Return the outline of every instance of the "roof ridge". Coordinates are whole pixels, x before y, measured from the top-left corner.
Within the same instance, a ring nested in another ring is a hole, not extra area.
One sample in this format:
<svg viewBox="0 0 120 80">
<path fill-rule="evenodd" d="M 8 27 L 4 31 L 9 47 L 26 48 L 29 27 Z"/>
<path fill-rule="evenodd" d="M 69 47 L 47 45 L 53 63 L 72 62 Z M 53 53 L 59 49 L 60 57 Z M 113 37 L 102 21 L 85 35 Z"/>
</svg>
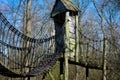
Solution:
<svg viewBox="0 0 120 80">
<path fill-rule="evenodd" d="M 70 0 L 56 0 L 55 4 L 54 5 L 53 9 L 51 13 L 51 17 L 53 17 L 57 15 L 58 14 L 62 13 L 63 12 L 70 11 L 77 12 L 81 10 Z"/>
</svg>

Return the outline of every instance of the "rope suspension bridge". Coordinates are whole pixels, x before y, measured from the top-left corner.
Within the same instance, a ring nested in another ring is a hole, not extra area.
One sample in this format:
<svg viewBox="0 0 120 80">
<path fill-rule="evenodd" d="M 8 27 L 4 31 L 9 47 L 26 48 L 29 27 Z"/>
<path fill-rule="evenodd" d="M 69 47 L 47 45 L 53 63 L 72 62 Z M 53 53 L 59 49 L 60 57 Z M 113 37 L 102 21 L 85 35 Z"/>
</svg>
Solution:
<svg viewBox="0 0 120 80">
<path fill-rule="evenodd" d="M 25 69 L 30 69 L 32 70 L 33 68 L 40 67 L 40 68 L 38 71 L 37 69 L 38 73 L 39 71 L 40 70 L 42 73 L 46 71 L 50 67 L 54 64 L 57 56 L 57 53 L 54 53 L 54 40 L 55 36 L 52 36 L 48 38 L 46 37 L 41 38 L 43 39 L 37 39 L 31 38 L 25 35 L 12 26 L 4 16 L 0 12 L 0 73 L 5 76 L 14 77 L 22 77 L 33 76 L 36 72 L 36 71 L 26 72 Z"/>
<path fill-rule="evenodd" d="M 75 52 L 74 51 L 75 48 L 72 49 L 67 46 L 67 47 L 60 44 L 61 42 L 59 37 L 61 36 L 59 31 L 58 35 L 50 36 L 51 37 L 43 36 L 39 39 L 34 38 L 30 37 L 27 36 L 18 30 L 13 26 L 10 23 L 0 11 L 0 74 L 4 76 L 13 77 L 11 78 L 24 77 L 32 77 L 37 75 L 40 74 L 48 72 L 54 65 L 56 62 L 57 61 L 61 59 L 64 61 L 64 59 L 60 57 L 63 55 L 65 49 L 68 49 L 70 53 L 71 52 Z M 81 41 L 80 39 L 79 45 L 83 47 L 81 49 L 79 52 L 79 62 L 77 62 L 74 60 L 74 56 L 71 58 L 70 56 L 68 62 L 71 64 L 79 65 L 80 66 L 91 69 L 97 69 L 102 70 L 103 68 L 103 60 L 104 46 L 109 46 L 107 49 L 107 53 L 109 53 L 109 55 L 107 55 L 107 69 L 111 69 L 113 67 L 108 63 L 113 61 L 111 61 L 110 60 L 111 56 L 116 55 L 111 53 L 110 52 L 113 46 L 117 48 L 116 52 L 117 54 L 120 50 L 116 47 L 119 47 L 119 45 L 114 45 L 108 38 L 106 39 L 100 40 L 96 39 L 96 40 L 90 38 L 83 34 L 82 33 L 79 29 L 78 31 L 80 37 L 81 35 Z M 104 44 L 105 40 L 109 41 L 108 42 L 108 45 Z M 60 50 L 58 47 L 56 50 L 56 44 L 59 48 L 60 46 Z M 74 40 L 76 39 L 74 38 L 73 38 Z M 74 32 L 73 34 L 75 34 Z M 70 39 L 72 39 L 71 37 Z M 64 50 L 61 50 L 62 49 Z"/>
</svg>

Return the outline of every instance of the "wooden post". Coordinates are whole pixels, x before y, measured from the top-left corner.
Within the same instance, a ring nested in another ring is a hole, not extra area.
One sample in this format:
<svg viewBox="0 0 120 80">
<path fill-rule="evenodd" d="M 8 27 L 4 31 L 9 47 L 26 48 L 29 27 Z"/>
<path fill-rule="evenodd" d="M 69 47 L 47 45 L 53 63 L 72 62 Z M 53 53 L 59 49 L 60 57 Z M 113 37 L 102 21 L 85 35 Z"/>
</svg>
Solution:
<svg viewBox="0 0 120 80">
<path fill-rule="evenodd" d="M 69 28 L 68 24 L 69 12 L 66 12 L 65 25 L 65 34 L 66 32 L 65 36 L 66 34 L 66 38 L 65 42 L 66 48 L 69 47 Z M 65 61 L 64 66 L 64 80 L 68 80 L 68 74 L 69 76 L 68 71 L 68 56 L 69 52 L 68 54 L 68 49 L 65 49 L 64 58 Z"/>
<path fill-rule="evenodd" d="M 64 66 L 63 61 L 61 58 L 60 63 L 60 80 L 63 80 L 63 73 L 64 69 L 63 64 Z"/>
<path fill-rule="evenodd" d="M 76 15 L 75 18 L 75 61 L 78 62 L 79 62 L 79 53 L 78 55 L 79 51 L 78 52 L 79 49 L 79 44 L 78 46 L 79 42 L 79 40 L 78 36 L 79 38 L 78 33 L 78 15 Z M 76 64 L 76 80 L 78 80 L 78 66 Z"/>
<path fill-rule="evenodd" d="M 76 21 L 75 25 L 76 23 L 75 28 L 75 61 L 78 62 L 79 62 L 79 53 L 78 55 L 79 51 L 78 52 L 79 49 L 79 43 L 78 45 L 79 41 L 79 40 L 78 36 L 79 38 L 78 33 L 78 15 L 76 15 Z"/>
<path fill-rule="evenodd" d="M 30 77 L 28 77 L 28 80 L 30 80 Z"/>
<path fill-rule="evenodd" d="M 107 72 L 106 65 L 107 67 L 106 61 L 107 49 L 107 45 L 106 47 L 107 43 L 107 39 L 105 38 L 104 37 L 103 48 L 103 80 L 106 80 L 106 70 Z"/>
</svg>

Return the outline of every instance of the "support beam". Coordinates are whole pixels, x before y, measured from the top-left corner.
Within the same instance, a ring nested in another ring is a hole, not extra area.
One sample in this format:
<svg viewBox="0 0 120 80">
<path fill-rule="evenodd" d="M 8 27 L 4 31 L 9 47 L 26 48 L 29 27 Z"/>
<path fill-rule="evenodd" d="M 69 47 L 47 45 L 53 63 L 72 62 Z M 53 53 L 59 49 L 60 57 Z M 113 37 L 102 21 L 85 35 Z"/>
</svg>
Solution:
<svg viewBox="0 0 120 80">
<path fill-rule="evenodd" d="M 79 52 L 79 41 L 78 28 L 78 13 L 75 17 L 75 61 L 78 62 L 79 62 L 79 54 L 78 56 Z M 78 70 L 79 70 L 77 64 L 76 66 L 76 80 L 78 80 L 78 75 L 79 77 Z"/>
<path fill-rule="evenodd" d="M 68 51 L 69 53 L 68 49 L 66 49 L 64 55 L 64 61 L 65 59 L 64 68 L 64 80 L 68 80 L 68 75 L 69 77 L 68 70 L 68 53 L 69 55 Z M 69 28 L 68 24 L 69 12 L 66 12 L 65 25 L 65 34 L 66 32 L 65 36 L 66 34 L 65 46 L 68 47 L 69 47 Z"/>
<path fill-rule="evenodd" d="M 103 70 L 103 66 L 100 64 L 94 64 L 88 61 L 88 63 L 87 65 L 85 61 L 80 61 L 78 62 L 68 59 L 68 63 L 70 64 L 77 65 L 82 67 L 86 67 L 84 68 L 88 67 L 90 69 Z M 59 58 L 58 60 L 60 61 L 61 59 L 64 63 L 64 58 Z M 106 69 L 109 70 L 111 69 L 107 66 Z"/>
</svg>

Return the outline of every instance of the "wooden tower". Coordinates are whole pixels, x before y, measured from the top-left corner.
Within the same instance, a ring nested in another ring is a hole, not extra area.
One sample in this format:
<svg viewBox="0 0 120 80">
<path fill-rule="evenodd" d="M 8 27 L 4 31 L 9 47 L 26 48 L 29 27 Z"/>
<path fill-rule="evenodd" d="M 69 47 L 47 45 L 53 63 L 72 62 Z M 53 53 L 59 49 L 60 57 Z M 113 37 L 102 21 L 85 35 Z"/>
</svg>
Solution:
<svg viewBox="0 0 120 80">
<path fill-rule="evenodd" d="M 69 43 L 69 47 L 68 47 L 71 52 L 76 49 L 74 49 L 75 47 L 75 42 L 76 30 L 75 30 L 77 26 L 75 25 L 78 25 L 78 22 L 76 22 L 76 16 L 78 16 L 78 11 L 80 11 L 78 7 L 77 7 L 69 0 L 56 0 L 55 4 L 51 13 L 51 18 L 55 19 L 54 20 L 55 27 L 56 41 L 56 51 L 64 52 L 65 50 L 65 41 L 67 37 L 66 38 L 66 33 L 68 36 L 69 40 L 67 40 Z M 67 33 L 66 30 L 66 22 L 67 24 L 68 34 Z M 70 54 L 70 56 L 74 55 L 75 54 Z M 68 21 L 65 21 L 66 20 Z"/>
<path fill-rule="evenodd" d="M 63 80 L 68 80 L 68 56 L 70 57 L 74 57 L 76 52 L 77 47 L 76 45 L 78 41 L 76 38 L 78 35 L 76 29 L 77 31 L 78 23 L 78 11 L 80 11 L 79 8 L 72 3 L 71 0 L 56 0 L 55 4 L 54 5 L 53 9 L 51 13 L 51 18 L 53 18 L 55 26 L 55 33 L 56 37 L 55 38 L 56 48 L 56 52 L 63 53 L 65 60 L 65 65 L 64 63 L 65 67 L 64 69 L 65 71 L 65 79 Z"/>
</svg>

